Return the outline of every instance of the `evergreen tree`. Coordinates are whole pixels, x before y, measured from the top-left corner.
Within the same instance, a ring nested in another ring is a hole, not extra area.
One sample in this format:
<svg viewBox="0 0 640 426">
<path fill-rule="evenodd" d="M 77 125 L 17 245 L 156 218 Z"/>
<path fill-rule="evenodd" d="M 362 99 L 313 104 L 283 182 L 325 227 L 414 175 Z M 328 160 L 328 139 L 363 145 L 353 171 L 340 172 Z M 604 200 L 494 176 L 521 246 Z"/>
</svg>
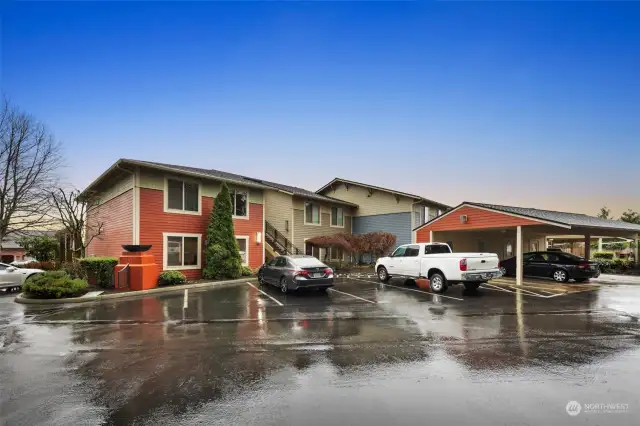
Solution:
<svg viewBox="0 0 640 426">
<path fill-rule="evenodd" d="M 234 279 L 240 277 L 241 273 L 242 260 L 240 256 L 239 249 L 235 236 L 232 215 L 232 204 L 229 190 L 226 184 L 222 183 L 221 190 L 215 199 L 214 208 L 210 217 L 210 222 L 208 226 L 205 250 L 205 257 L 206 263 L 203 272 L 203 277 L 209 279 Z"/>
</svg>

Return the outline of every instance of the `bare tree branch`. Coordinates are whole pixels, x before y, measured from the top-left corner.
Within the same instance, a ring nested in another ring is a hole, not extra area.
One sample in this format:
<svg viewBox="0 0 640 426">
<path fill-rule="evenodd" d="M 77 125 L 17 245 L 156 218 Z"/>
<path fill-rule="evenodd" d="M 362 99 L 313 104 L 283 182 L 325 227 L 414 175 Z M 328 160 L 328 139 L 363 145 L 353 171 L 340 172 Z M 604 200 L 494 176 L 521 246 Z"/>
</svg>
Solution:
<svg viewBox="0 0 640 426">
<path fill-rule="evenodd" d="M 43 125 L 31 116 L 14 107 L 5 97 L 0 113 L 0 240 L 24 230 L 42 228 L 51 223 L 49 212 L 50 206 L 48 199 L 50 188 L 55 187 L 58 181 L 57 171 L 62 161 L 60 146 Z"/>
<path fill-rule="evenodd" d="M 87 219 L 89 210 L 98 209 L 96 200 L 88 196 L 81 199 L 78 198 L 80 192 L 76 188 L 68 190 L 59 187 L 49 193 L 49 199 L 55 213 L 55 217 L 62 226 L 66 233 L 71 236 L 73 243 L 73 251 L 81 257 L 85 257 L 86 249 L 94 238 L 102 234 L 104 230 L 104 221 L 90 221 Z"/>
</svg>

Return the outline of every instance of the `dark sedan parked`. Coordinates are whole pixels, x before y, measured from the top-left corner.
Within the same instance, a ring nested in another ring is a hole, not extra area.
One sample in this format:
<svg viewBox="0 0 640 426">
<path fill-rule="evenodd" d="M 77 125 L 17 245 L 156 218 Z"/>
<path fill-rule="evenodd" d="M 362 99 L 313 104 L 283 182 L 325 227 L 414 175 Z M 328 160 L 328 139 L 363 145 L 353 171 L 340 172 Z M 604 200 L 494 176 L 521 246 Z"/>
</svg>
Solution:
<svg viewBox="0 0 640 426">
<path fill-rule="evenodd" d="M 590 278 L 598 277 L 600 274 L 599 266 L 594 262 L 590 262 L 583 258 L 568 253 L 553 251 L 545 252 L 531 252 L 523 254 L 523 272 L 525 276 L 551 278 L 558 282 L 566 282 L 570 279 L 574 279 L 577 282 L 583 282 Z M 509 276 L 516 276 L 516 258 L 513 257 L 500 262 L 500 268 L 504 275 Z"/>
<path fill-rule="evenodd" d="M 264 264 L 258 272 L 258 280 L 260 284 L 271 284 L 279 287 L 283 293 L 297 290 L 301 288 L 315 288 L 321 291 L 325 291 L 334 285 L 334 271 L 315 257 L 306 255 L 290 255 L 286 256 L 279 256 Z"/>
</svg>

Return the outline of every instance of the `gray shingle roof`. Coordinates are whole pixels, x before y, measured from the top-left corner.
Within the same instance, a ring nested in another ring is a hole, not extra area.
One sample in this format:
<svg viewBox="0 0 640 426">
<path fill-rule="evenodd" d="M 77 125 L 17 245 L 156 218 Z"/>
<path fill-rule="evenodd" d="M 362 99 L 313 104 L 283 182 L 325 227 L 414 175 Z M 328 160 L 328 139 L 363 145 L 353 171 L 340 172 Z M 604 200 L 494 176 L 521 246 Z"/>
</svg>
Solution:
<svg viewBox="0 0 640 426">
<path fill-rule="evenodd" d="M 640 232 L 640 225 L 617 220 L 603 219 L 583 214 L 553 211 L 530 208 L 508 206 L 469 202 L 464 202 L 463 204 L 473 205 L 528 217 L 558 223 L 574 227 L 584 227 L 606 229 L 614 229 L 629 231 L 636 231 Z"/>
<path fill-rule="evenodd" d="M 168 168 L 189 173 L 193 173 L 208 176 L 214 179 L 218 179 L 241 185 L 256 187 L 267 189 L 276 189 L 287 192 L 298 196 L 316 200 L 357 207 L 358 205 L 326 196 L 301 188 L 276 183 L 259 179 L 213 169 L 205 169 L 192 167 L 153 162 L 145 161 L 124 159 L 123 161 L 141 165 L 147 165 L 151 167 L 157 167 Z"/>
</svg>

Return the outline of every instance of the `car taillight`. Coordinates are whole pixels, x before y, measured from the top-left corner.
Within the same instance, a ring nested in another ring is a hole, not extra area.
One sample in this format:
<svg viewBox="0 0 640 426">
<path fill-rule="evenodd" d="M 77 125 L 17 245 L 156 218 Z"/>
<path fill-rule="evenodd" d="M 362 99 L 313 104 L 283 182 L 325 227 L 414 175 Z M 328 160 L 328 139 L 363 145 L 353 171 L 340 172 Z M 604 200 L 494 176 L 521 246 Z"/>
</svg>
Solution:
<svg viewBox="0 0 640 426">
<path fill-rule="evenodd" d="M 331 268 L 327 268 L 324 270 L 324 274 L 327 275 L 333 274 L 333 270 Z"/>
<path fill-rule="evenodd" d="M 459 265 L 460 271 L 467 271 L 467 260 L 468 259 L 464 258 L 459 261 Z"/>
<path fill-rule="evenodd" d="M 588 263 L 583 263 L 578 265 L 578 268 L 582 269 L 586 269 L 590 267 L 590 264 Z"/>
<path fill-rule="evenodd" d="M 295 272 L 295 276 L 309 276 L 309 271 L 305 270 L 299 270 Z"/>
</svg>

